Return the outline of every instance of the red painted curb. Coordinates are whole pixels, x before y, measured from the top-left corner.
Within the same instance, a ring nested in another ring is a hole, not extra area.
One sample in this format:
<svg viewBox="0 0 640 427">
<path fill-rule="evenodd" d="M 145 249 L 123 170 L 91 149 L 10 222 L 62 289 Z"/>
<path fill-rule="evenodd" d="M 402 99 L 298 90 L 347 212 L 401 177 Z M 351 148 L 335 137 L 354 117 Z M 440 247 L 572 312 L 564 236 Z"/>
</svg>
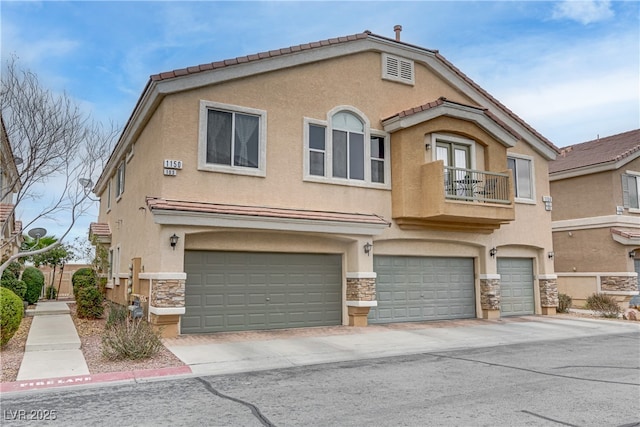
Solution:
<svg viewBox="0 0 640 427">
<path fill-rule="evenodd" d="M 191 369 L 187 366 L 154 369 L 93 374 L 64 377 L 20 381 L 0 384 L 0 393 L 28 390 L 56 388 L 75 385 L 88 384 L 141 379 L 145 378 L 162 377 L 173 375 L 179 375 L 192 373 Z"/>
</svg>

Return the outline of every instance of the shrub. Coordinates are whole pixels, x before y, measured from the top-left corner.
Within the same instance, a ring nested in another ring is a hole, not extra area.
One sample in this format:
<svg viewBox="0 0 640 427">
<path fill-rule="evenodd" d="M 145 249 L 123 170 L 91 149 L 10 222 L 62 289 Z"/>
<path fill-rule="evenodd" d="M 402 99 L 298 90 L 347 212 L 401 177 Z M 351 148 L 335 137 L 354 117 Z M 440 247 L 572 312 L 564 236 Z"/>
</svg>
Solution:
<svg viewBox="0 0 640 427">
<path fill-rule="evenodd" d="M 4 346 L 14 335 L 18 329 L 22 320 L 24 308 L 21 298 L 17 296 L 14 292 L 6 288 L 0 288 L 0 346 Z"/>
<path fill-rule="evenodd" d="M 558 297 L 558 302 L 559 300 L 557 311 L 560 313 L 568 313 L 572 305 L 572 298 L 568 295 L 559 292 Z"/>
<path fill-rule="evenodd" d="M 76 297 L 77 311 L 77 315 L 81 318 L 96 319 L 102 316 L 104 311 L 103 303 L 104 299 L 103 295 L 94 287 L 84 287 L 79 290 Z"/>
<path fill-rule="evenodd" d="M 24 297 L 27 289 L 27 285 L 22 281 L 17 279 L 13 272 L 9 270 L 5 270 L 2 275 L 2 277 L 0 280 L 0 286 L 8 289 L 12 291 L 22 300 Z"/>
<path fill-rule="evenodd" d="M 610 295 L 597 293 L 587 297 L 586 308 L 596 312 L 602 317 L 611 318 L 617 318 L 622 311 L 621 307 L 619 306 L 614 297 Z"/>
<path fill-rule="evenodd" d="M 151 325 L 142 319 L 133 319 L 126 317 L 124 322 L 113 327 L 106 328 L 102 338 L 103 350 L 103 356 L 110 360 L 120 360 L 124 359 L 137 360 L 148 358 L 154 356 L 162 347 L 162 343 L 159 336 L 153 329 Z"/>
<path fill-rule="evenodd" d="M 88 288 L 95 288 L 96 286 L 95 277 L 91 276 L 78 276 L 73 284 L 73 294 L 76 299 L 78 298 L 78 294 L 81 289 Z"/>
<path fill-rule="evenodd" d="M 57 297 L 57 289 L 54 287 L 56 286 L 47 286 L 45 290 L 45 298 L 49 300 L 55 300 Z"/>
<path fill-rule="evenodd" d="M 13 261 L 15 262 L 11 262 L 6 268 L 5 271 L 10 271 L 17 278 L 19 278 L 23 266 L 19 262 Z"/>
<path fill-rule="evenodd" d="M 34 267 L 27 267 L 22 274 L 22 279 L 26 284 L 27 287 L 24 299 L 30 304 L 35 304 L 38 300 L 42 291 L 44 284 L 44 276 L 42 272 L 38 269 Z"/>
<path fill-rule="evenodd" d="M 72 284 L 75 284 L 77 279 L 81 277 L 92 277 L 95 279 L 96 275 L 93 269 L 88 267 L 83 267 L 85 268 L 81 268 L 74 272 L 72 276 Z"/>
<path fill-rule="evenodd" d="M 110 301 L 106 325 L 107 328 L 118 327 L 122 325 L 126 322 L 129 315 L 129 311 L 127 307 L 111 302 Z"/>
</svg>

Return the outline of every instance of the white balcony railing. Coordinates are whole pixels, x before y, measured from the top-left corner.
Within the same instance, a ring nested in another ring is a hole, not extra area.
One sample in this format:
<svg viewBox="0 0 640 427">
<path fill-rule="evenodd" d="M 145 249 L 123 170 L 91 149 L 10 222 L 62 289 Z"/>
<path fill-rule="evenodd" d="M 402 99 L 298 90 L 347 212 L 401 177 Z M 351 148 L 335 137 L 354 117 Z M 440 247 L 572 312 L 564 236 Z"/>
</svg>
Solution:
<svg viewBox="0 0 640 427">
<path fill-rule="evenodd" d="M 445 178 L 444 181 L 445 195 L 446 199 L 460 200 L 464 201 L 509 204 L 511 203 L 510 197 L 509 174 L 495 173 L 461 168 L 445 167 L 444 174 Z"/>
</svg>

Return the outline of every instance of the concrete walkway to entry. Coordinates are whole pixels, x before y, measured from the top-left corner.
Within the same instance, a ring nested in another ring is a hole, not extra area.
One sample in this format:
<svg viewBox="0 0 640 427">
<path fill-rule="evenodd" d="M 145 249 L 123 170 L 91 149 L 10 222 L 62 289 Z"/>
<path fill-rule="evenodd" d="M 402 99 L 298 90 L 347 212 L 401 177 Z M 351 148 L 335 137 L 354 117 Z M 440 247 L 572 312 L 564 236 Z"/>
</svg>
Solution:
<svg viewBox="0 0 640 427">
<path fill-rule="evenodd" d="M 64 302 L 56 301 L 42 301 L 37 304 L 33 314 L 34 318 L 30 328 L 26 343 L 24 356 L 17 377 L 17 381 L 46 378 L 55 378 L 59 377 L 89 374 L 89 370 L 81 350 L 81 342 L 70 314 L 69 306 Z"/>
</svg>

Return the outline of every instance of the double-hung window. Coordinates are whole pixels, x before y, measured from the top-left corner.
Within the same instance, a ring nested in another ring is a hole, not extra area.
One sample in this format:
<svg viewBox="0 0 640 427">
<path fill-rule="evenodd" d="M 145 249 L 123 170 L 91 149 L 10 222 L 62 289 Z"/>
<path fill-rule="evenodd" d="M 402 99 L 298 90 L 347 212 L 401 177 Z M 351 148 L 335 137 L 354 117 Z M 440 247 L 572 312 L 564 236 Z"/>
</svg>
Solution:
<svg viewBox="0 0 640 427">
<path fill-rule="evenodd" d="M 535 200 L 533 174 L 533 163 L 532 159 L 526 156 L 508 156 L 507 161 L 507 166 L 512 172 L 514 183 L 515 199 L 521 201 L 530 201 Z"/>
<path fill-rule="evenodd" d="M 118 167 L 116 174 L 116 198 L 119 198 L 124 193 L 125 187 L 125 176 L 126 162 L 123 160 Z"/>
<path fill-rule="evenodd" d="M 630 173 L 622 175 L 623 200 L 623 204 L 625 208 L 640 209 L 640 174 Z"/>
<path fill-rule="evenodd" d="M 212 171 L 261 176 L 265 176 L 266 166 L 266 111 L 205 101 L 201 101 L 199 147 L 199 169 Z"/>
<path fill-rule="evenodd" d="M 388 139 L 384 133 L 369 129 L 367 121 L 359 114 L 352 111 L 338 109 L 336 113 L 330 114 L 327 122 L 309 119 L 305 119 L 305 180 L 350 185 L 363 186 L 390 187 L 388 151 Z"/>
</svg>

